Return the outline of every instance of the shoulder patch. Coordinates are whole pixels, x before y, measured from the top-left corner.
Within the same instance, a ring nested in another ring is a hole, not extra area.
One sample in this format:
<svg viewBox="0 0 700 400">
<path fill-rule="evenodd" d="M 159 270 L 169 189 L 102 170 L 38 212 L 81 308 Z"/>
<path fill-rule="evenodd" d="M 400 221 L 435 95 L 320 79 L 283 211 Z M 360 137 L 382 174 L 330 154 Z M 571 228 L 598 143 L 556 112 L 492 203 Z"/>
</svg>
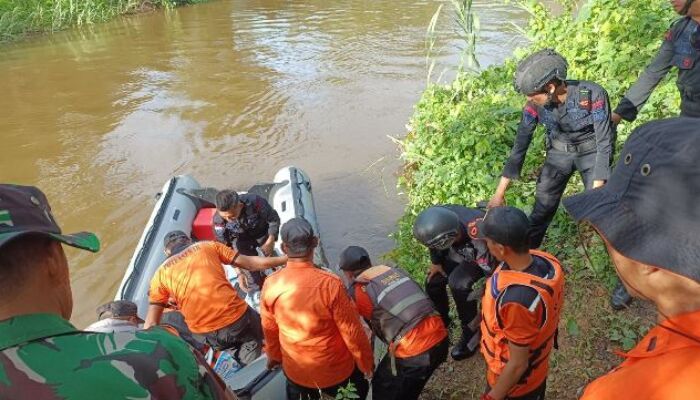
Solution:
<svg viewBox="0 0 700 400">
<path fill-rule="evenodd" d="M 666 31 L 664 35 L 664 40 L 667 41 L 672 41 L 673 37 L 673 31 L 670 29 Z"/>
</svg>

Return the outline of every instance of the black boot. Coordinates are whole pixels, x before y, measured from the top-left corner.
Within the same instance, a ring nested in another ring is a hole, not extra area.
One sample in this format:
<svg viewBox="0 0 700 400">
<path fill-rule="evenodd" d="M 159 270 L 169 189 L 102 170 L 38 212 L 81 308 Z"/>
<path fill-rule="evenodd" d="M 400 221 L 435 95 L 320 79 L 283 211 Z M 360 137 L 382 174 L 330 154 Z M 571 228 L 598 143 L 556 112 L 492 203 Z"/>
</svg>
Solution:
<svg viewBox="0 0 700 400">
<path fill-rule="evenodd" d="M 463 360 L 470 357 L 476 353 L 479 346 L 480 334 L 479 332 L 472 332 L 468 329 L 463 331 L 463 333 L 460 339 L 453 347 L 451 351 L 451 357 L 456 361 Z"/>
<path fill-rule="evenodd" d="M 610 303 L 612 308 L 617 311 L 621 310 L 631 303 L 632 298 L 626 290 L 622 283 L 618 279 L 618 282 L 611 295 Z"/>
</svg>

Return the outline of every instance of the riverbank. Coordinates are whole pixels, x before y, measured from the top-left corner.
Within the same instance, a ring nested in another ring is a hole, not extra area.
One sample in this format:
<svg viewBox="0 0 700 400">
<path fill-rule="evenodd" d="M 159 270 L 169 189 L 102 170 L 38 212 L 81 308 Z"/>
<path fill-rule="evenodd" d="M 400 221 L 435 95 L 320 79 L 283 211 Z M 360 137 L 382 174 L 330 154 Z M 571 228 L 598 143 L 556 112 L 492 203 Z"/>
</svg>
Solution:
<svg viewBox="0 0 700 400">
<path fill-rule="evenodd" d="M 161 8 L 169 8 L 182 5 L 200 3 L 207 0 L 84 0 L 80 1 L 70 0 L 0 0 L 0 43 L 19 39 L 31 34 L 54 32 L 73 26 L 87 25 L 107 21 L 120 15 L 150 11 Z"/>
<path fill-rule="evenodd" d="M 607 89 L 614 109 L 626 90 L 656 53 L 666 30 L 676 16 L 664 0 L 632 0 L 624 2 L 612 0 L 588 0 L 576 11 L 571 1 L 557 18 L 553 18 L 544 5 L 534 2 L 520 3 L 532 16 L 523 33 L 532 41 L 530 46 L 519 50 L 502 64 L 488 68 L 477 74 L 462 73 L 449 85 L 431 85 L 424 93 L 409 124 L 410 132 L 401 143 L 404 168 L 400 183 L 408 197 L 408 206 L 395 235 L 399 247 L 389 255 L 418 279 L 423 280 L 429 262 L 426 251 L 412 239 L 411 227 L 417 213 L 429 205 L 451 203 L 470 205 L 489 199 L 496 187 L 505 161 L 510 151 L 525 100 L 512 89 L 512 77 L 518 60 L 538 49 L 554 48 L 565 56 L 570 63 L 569 78 L 595 81 Z M 567 272 L 566 302 L 560 328 L 561 349 L 553 354 L 548 390 L 549 398 L 574 399 L 584 385 L 620 361 L 611 353 L 614 348 L 629 349 L 649 328 L 653 309 L 638 302 L 629 310 L 616 313 L 610 309 L 607 299 L 616 277 L 600 239 L 586 228 L 579 229 L 561 208 L 548 232 L 544 248 L 561 259 Z M 430 382 L 423 399 L 477 398 L 484 386 L 484 362 L 478 356 L 466 362 L 445 364 Z M 529 212 L 533 203 L 536 179 L 544 158 L 543 130 L 539 127 L 527 156 L 520 181 L 514 182 L 507 196 L 507 202 Z M 618 132 L 618 150 L 634 127 L 650 120 L 678 115 L 679 97 L 671 76 L 658 86 L 634 124 L 623 123 Z M 575 177 L 566 192 L 571 195 L 581 190 L 580 177 Z"/>
</svg>

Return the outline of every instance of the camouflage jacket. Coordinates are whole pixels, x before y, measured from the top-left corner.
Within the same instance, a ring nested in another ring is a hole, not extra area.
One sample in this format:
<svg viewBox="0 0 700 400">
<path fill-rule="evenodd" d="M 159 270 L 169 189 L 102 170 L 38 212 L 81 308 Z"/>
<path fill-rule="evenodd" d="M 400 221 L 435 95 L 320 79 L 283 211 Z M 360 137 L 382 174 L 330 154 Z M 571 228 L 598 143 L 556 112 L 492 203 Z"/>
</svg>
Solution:
<svg viewBox="0 0 700 400">
<path fill-rule="evenodd" d="M 159 328 L 136 332 L 98 333 L 79 331 L 67 321 L 54 314 L 29 314 L 0 321 L 0 399 L 64 400 L 63 399 L 229 399 L 235 398 L 199 355 L 195 354 L 183 341 Z"/>
</svg>

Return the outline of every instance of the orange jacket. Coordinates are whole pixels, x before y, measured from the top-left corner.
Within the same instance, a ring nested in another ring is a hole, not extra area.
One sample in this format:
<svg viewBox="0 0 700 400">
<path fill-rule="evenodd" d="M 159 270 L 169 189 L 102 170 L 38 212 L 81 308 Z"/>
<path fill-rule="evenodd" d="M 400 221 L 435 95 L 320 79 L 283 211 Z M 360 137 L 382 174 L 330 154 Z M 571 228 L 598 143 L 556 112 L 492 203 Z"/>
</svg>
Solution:
<svg viewBox="0 0 700 400">
<path fill-rule="evenodd" d="M 188 247 L 180 253 L 169 258 L 158 268 L 152 279 L 149 294 L 150 303 L 166 306 L 171 299 L 176 302 L 190 330 L 195 333 L 208 333 L 227 326 L 238 320 L 245 312 L 248 306 L 239 296 L 226 277 L 222 264 L 232 264 L 239 253 L 220 243 L 206 241 L 196 243 Z"/>
<path fill-rule="evenodd" d="M 700 310 L 672 317 L 653 328 L 631 351 L 621 354 L 625 358 L 624 362 L 607 374 L 597 379 L 587 386 L 581 400 L 600 400 L 609 399 L 628 400 L 647 399 L 662 400 L 697 399 L 700 395 L 700 323 Z M 694 336 L 696 341 L 665 329 L 663 326 Z"/>
<path fill-rule="evenodd" d="M 549 355 L 553 346 L 563 304 L 564 275 L 558 260 L 553 256 L 543 252 L 531 250 L 532 256 L 545 259 L 554 269 L 554 275 L 549 279 L 518 271 L 502 269 L 502 265 L 498 267 L 487 281 L 482 304 L 482 314 L 481 329 L 482 339 L 481 350 L 488 366 L 487 381 L 491 387 L 495 386 L 498 377 L 509 360 L 509 343 L 530 347 L 530 365 L 519 383 L 508 392 L 509 396 L 517 397 L 529 393 L 541 385 L 547 377 L 549 364 Z M 502 310 L 500 299 L 510 285 L 520 285 L 529 287 L 537 291 L 538 295 L 529 310 L 517 304 L 513 310 Z"/>
<path fill-rule="evenodd" d="M 396 345 L 394 352 L 395 357 L 400 358 L 406 358 L 418 355 L 430 349 L 447 337 L 448 333 L 440 316 L 435 315 L 426 317 L 407 333 L 400 340 Z M 365 290 L 365 286 L 360 285 L 356 285 L 354 293 L 358 310 L 361 316 L 367 320 L 371 320 L 373 312 L 373 305 L 371 299 Z"/>
<path fill-rule="evenodd" d="M 281 361 L 286 377 L 302 386 L 312 388 L 324 388 L 336 385 L 349 377 L 357 364 L 362 373 L 369 374 L 373 369 L 373 355 L 369 340 L 363 329 L 358 312 L 348 295 L 340 278 L 332 273 L 316 267 L 311 263 L 289 260 L 285 268 L 268 277 L 263 287 L 261 298 L 261 316 L 266 345 L 266 353 L 271 360 Z"/>
</svg>

